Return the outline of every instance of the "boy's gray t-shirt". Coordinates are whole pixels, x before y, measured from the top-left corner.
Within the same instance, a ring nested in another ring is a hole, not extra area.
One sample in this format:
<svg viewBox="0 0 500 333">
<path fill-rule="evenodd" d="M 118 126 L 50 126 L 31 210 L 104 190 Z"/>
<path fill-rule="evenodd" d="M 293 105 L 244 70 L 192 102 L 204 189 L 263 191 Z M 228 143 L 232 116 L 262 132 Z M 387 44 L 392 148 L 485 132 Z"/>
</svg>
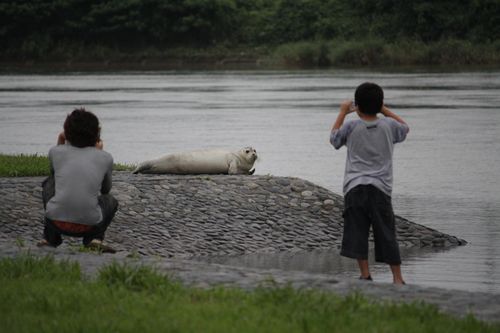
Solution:
<svg viewBox="0 0 500 333">
<path fill-rule="evenodd" d="M 93 147 L 79 148 L 68 144 L 60 145 L 51 148 L 49 152 L 49 157 L 51 168 L 54 173 L 55 183 L 55 195 L 48 201 L 46 209 L 46 215 L 49 219 L 89 225 L 94 225 L 99 223 L 102 219 L 102 212 L 98 202 L 98 196 L 102 193 L 104 194 L 109 193 L 112 183 L 112 173 L 113 159 L 111 155 L 106 152 Z"/>
<path fill-rule="evenodd" d="M 331 144 L 337 149 L 345 145 L 347 146 L 347 155 L 343 188 L 344 195 L 348 193 L 354 187 L 360 185 L 373 185 L 385 193 L 390 196 L 392 192 L 393 176 L 392 157 L 394 144 L 400 142 L 404 141 L 409 130 L 408 126 L 390 118 L 385 117 L 369 122 L 359 119 L 346 122 L 340 129 L 331 131 L 330 140 Z"/>
</svg>

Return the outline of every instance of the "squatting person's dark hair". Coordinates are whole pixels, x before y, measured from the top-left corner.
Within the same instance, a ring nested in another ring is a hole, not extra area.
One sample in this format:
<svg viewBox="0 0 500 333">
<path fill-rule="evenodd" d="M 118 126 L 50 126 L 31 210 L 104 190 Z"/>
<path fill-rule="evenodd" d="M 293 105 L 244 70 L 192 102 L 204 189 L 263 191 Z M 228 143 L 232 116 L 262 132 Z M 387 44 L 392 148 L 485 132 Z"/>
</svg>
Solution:
<svg viewBox="0 0 500 333">
<path fill-rule="evenodd" d="M 100 139 L 100 130 L 98 118 L 91 112 L 87 111 L 83 108 L 78 108 L 68 115 L 64 123 L 64 131 L 66 139 L 74 146 L 81 148 L 89 146 L 94 146 Z"/>
<path fill-rule="evenodd" d="M 362 113 L 367 114 L 374 115 L 381 111 L 383 104 L 384 94 L 382 88 L 378 85 L 374 83 L 367 82 L 358 86 L 355 92 L 355 102 L 358 108 Z"/>
</svg>

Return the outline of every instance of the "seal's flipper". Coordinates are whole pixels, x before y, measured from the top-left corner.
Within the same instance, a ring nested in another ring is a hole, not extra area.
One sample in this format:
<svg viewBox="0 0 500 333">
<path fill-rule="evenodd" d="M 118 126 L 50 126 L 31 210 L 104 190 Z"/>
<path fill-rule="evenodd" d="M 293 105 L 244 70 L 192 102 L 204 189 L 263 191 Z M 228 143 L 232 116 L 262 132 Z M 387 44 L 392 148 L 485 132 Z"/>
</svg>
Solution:
<svg viewBox="0 0 500 333">
<path fill-rule="evenodd" d="M 229 165 L 228 172 L 229 175 L 234 175 L 239 173 L 238 170 L 238 163 L 235 159 L 231 161 Z"/>
<path fill-rule="evenodd" d="M 251 175 L 253 175 L 255 171 L 255 168 L 254 168 L 250 170 L 249 170 L 248 174 Z"/>
</svg>

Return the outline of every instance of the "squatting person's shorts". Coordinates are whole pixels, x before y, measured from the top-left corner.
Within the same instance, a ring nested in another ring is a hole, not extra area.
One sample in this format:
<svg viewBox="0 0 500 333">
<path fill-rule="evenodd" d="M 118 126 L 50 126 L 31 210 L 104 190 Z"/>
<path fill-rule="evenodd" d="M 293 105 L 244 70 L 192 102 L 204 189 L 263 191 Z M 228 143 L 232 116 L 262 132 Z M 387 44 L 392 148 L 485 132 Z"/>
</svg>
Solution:
<svg viewBox="0 0 500 333">
<path fill-rule="evenodd" d="M 358 185 L 349 191 L 344 198 L 345 203 L 344 218 L 344 230 L 342 244 L 341 255 L 352 258 L 359 259 L 367 259 L 368 255 L 368 242 L 370 226 L 372 226 L 375 244 L 375 260 L 379 262 L 384 262 L 393 265 L 397 265 L 401 263 L 399 248 L 396 238 L 395 227 L 395 220 L 391 201 L 391 197 L 372 185 Z"/>
</svg>

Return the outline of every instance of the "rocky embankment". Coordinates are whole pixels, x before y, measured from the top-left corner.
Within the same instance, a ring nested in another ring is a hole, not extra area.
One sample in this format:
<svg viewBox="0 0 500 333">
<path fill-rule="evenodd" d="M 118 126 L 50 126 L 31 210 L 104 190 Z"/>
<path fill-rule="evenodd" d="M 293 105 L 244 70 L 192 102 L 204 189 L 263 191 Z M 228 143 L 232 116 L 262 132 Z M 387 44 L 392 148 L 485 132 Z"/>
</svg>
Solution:
<svg viewBox="0 0 500 333">
<path fill-rule="evenodd" d="M 191 257 L 237 255 L 241 254 L 338 248 L 341 242 L 343 201 L 342 197 L 310 182 L 295 178 L 264 176 L 195 175 L 189 176 L 157 175 L 135 175 L 125 172 L 116 172 L 114 178 L 113 193 L 120 203 L 120 207 L 106 235 L 106 241 L 119 250 L 145 255 L 187 258 Z M 0 183 L 0 239 L 20 239 L 27 242 L 34 242 L 41 238 L 43 214 L 40 185 L 43 177 L 1 178 Z M 465 241 L 398 217 L 397 222 L 398 239 L 401 247 L 446 247 L 465 244 Z"/>
</svg>

